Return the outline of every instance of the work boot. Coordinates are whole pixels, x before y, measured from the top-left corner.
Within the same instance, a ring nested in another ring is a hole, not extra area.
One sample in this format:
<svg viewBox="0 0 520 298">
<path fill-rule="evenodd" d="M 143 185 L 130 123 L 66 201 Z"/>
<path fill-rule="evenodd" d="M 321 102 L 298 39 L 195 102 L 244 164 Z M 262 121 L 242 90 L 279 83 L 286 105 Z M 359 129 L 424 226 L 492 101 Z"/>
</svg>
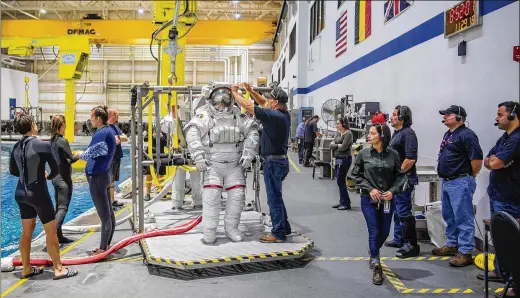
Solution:
<svg viewBox="0 0 520 298">
<path fill-rule="evenodd" d="M 458 252 L 458 248 L 456 247 L 449 247 L 445 245 L 446 246 L 444 246 L 440 248 L 436 248 L 432 250 L 432 254 L 436 256 L 453 256 L 457 254 Z"/>
<path fill-rule="evenodd" d="M 473 258 L 471 254 L 463 254 L 459 252 L 460 253 L 457 253 L 455 257 L 454 257 L 450 260 L 449 264 L 454 267 L 464 267 L 473 264 Z"/>
<path fill-rule="evenodd" d="M 384 280 L 383 276 L 382 267 L 380 263 L 374 263 L 373 266 L 373 276 L 372 281 L 374 285 L 382 285 Z"/>
</svg>

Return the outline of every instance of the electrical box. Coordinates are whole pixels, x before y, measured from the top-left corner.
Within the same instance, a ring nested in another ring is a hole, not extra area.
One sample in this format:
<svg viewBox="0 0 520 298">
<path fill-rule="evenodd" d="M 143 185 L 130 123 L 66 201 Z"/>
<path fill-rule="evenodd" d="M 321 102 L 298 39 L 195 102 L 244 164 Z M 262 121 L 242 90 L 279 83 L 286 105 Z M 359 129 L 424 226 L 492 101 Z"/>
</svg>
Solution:
<svg viewBox="0 0 520 298">
<path fill-rule="evenodd" d="M 298 124 L 305 121 L 313 116 L 314 112 L 314 111 L 313 107 L 301 107 L 300 109 L 299 107 L 298 120 Z"/>
</svg>

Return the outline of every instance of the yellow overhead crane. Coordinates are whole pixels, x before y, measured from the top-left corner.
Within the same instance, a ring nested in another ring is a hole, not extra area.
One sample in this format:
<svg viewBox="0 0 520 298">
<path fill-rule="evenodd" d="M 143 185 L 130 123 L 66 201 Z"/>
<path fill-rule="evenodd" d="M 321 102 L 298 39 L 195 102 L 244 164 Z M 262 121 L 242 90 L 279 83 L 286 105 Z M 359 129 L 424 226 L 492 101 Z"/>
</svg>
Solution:
<svg viewBox="0 0 520 298">
<path fill-rule="evenodd" d="M 1 48 L 7 48 L 8 55 L 33 56 L 36 48 L 47 46 L 59 46 L 59 78 L 65 80 L 65 116 L 67 124 L 65 134 L 66 139 L 70 142 L 74 142 L 75 105 L 76 99 L 75 84 L 76 80 L 81 79 L 82 75 L 90 54 L 90 47 L 88 37 L 68 36 L 70 37 L 51 37 L 29 38 L 18 38 L 2 37 L 1 42 Z"/>
<path fill-rule="evenodd" d="M 157 85 L 184 86 L 185 44 L 238 45 L 248 45 L 273 36 L 277 24 L 270 21 L 244 21 L 238 20 L 220 21 L 196 20 L 196 1 L 190 0 L 177 1 L 154 1 L 153 9 L 154 21 L 144 20 L 2 20 L 2 48 L 8 47 L 8 53 L 14 55 L 29 56 L 33 54 L 35 48 L 45 46 L 60 46 L 59 78 L 66 81 L 65 113 L 67 124 L 65 136 L 70 142 L 74 142 L 75 98 L 75 80 L 80 79 L 90 52 L 90 44 L 149 44 L 155 40 L 159 46 L 159 67 Z M 172 91 L 170 106 L 168 106 L 167 95 L 162 95 L 161 102 L 161 117 L 169 113 L 176 117 L 177 95 Z M 176 33 L 171 29 L 167 30 L 175 19 L 177 20 Z M 173 33 L 178 35 L 174 44 L 169 35 Z M 175 135 L 173 141 L 175 149 L 179 144 Z M 176 11 L 178 18 L 175 18 Z"/>
</svg>

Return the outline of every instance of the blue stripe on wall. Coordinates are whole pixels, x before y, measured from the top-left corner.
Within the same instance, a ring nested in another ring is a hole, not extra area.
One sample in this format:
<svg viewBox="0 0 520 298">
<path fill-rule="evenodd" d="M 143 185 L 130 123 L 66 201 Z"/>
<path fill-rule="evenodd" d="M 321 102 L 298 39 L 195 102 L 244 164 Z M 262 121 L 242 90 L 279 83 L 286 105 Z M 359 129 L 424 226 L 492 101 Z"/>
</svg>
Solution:
<svg viewBox="0 0 520 298">
<path fill-rule="evenodd" d="M 444 12 L 443 12 L 389 42 L 331 74 L 311 85 L 305 88 L 296 88 L 294 92 L 295 95 L 307 94 L 339 80 L 359 71 L 407 50 L 436 37 L 444 34 Z M 485 15 L 518 1 L 519 0 L 504 0 L 500 1 L 492 0 L 483 0 L 482 15 Z"/>
</svg>

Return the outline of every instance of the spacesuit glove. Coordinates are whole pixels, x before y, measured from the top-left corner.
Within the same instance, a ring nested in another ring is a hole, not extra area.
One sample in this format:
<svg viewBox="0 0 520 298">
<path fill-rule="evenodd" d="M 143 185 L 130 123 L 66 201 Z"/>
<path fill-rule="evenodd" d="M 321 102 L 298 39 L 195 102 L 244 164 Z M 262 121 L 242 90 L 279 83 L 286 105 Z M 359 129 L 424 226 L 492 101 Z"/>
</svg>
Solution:
<svg viewBox="0 0 520 298">
<path fill-rule="evenodd" d="M 251 157 L 244 157 L 244 156 L 239 160 L 239 164 L 245 169 L 251 167 L 252 162 L 253 158 Z"/>
<path fill-rule="evenodd" d="M 200 159 L 196 161 L 195 160 L 195 165 L 196 169 L 200 172 L 204 172 L 207 171 L 208 167 L 211 164 L 205 159 Z"/>
</svg>

